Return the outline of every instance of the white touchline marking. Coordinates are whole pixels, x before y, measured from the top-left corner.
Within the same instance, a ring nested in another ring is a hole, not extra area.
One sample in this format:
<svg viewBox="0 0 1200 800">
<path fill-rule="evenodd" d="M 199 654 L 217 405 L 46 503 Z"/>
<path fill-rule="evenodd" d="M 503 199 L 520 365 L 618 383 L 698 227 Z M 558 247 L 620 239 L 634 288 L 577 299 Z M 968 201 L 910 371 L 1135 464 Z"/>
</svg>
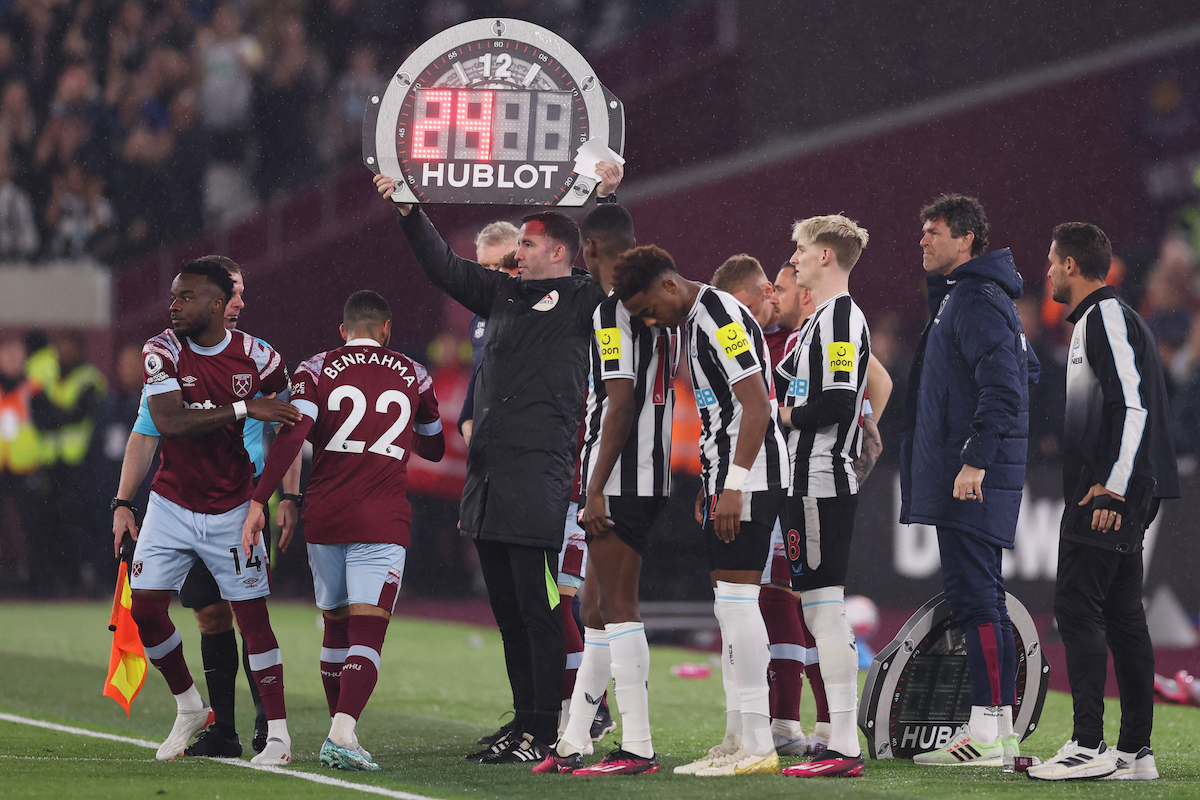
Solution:
<svg viewBox="0 0 1200 800">
<path fill-rule="evenodd" d="M 214 758 L 208 760 L 251 769 L 257 771 L 268 772 L 297 778 L 324 785 L 339 787 L 402 800 L 438 800 L 437 798 L 364 784 L 360 784 L 315 773 L 311 773 L 279 767 L 256 765 L 242 759 L 228 758 Z M 135 738 L 93 731 L 81 728 L 62 725 L 0 712 L 0 720 L 20 724 L 24 724 L 61 732 L 126 743 L 151 749 L 157 749 L 158 743 Z M 108 760 L 106 759 L 71 759 L 75 760 Z"/>
<path fill-rule="evenodd" d="M 5 754 L 0 754 L 0 759 L 21 760 L 52 761 L 67 761 L 92 762 L 109 761 L 112 759 L 50 756 L 20 756 Z"/>
</svg>

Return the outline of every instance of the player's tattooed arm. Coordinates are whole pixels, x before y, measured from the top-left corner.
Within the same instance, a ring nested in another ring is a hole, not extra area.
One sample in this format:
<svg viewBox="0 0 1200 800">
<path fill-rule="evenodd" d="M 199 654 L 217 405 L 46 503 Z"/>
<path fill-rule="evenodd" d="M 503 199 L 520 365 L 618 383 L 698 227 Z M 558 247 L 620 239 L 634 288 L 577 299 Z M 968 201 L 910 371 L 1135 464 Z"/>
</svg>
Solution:
<svg viewBox="0 0 1200 800">
<path fill-rule="evenodd" d="M 148 404 L 152 420 L 161 435 L 168 439 L 192 438 L 206 434 L 236 422 L 237 418 L 233 405 L 218 406 L 211 408 L 191 408 L 182 400 L 182 391 L 171 391 L 148 397 Z M 301 414 L 292 404 L 274 399 L 273 395 L 245 400 L 248 417 L 272 423 L 280 423 L 289 427 L 299 421 Z"/>
<path fill-rule="evenodd" d="M 858 483 L 862 484 L 871 472 L 883 450 L 882 440 L 873 414 L 865 414 L 863 420 L 863 442 L 860 456 L 853 464 Z"/>
</svg>

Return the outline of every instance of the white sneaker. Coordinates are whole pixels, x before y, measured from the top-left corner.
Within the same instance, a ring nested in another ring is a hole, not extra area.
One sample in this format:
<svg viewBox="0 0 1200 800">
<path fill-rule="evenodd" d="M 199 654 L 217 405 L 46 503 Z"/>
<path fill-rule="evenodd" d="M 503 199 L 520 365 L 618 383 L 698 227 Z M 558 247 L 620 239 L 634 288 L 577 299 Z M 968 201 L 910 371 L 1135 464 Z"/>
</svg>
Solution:
<svg viewBox="0 0 1200 800">
<path fill-rule="evenodd" d="M 698 776 L 708 777 L 721 776 L 735 776 L 755 774 L 773 774 L 778 775 L 780 771 L 780 763 L 778 754 L 774 751 L 765 755 L 754 754 L 743 748 L 739 748 L 735 753 L 723 757 L 716 763 L 695 773 Z"/>
<path fill-rule="evenodd" d="M 1115 750 L 1116 764 L 1116 770 L 1103 778 L 1106 780 L 1154 780 L 1159 778 L 1153 753 L 1149 747 L 1142 747 L 1136 754 Z"/>
<path fill-rule="evenodd" d="M 251 763 L 256 765 L 279 766 L 288 766 L 292 761 L 290 743 L 276 737 L 270 737 L 263 751 L 251 759 Z"/>
<path fill-rule="evenodd" d="M 1003 762 L 1003 745 L 1001 741 L 986 744 L 977 740 L 972 734 L 968 723 L 961 725 L 951 740 L 942 747 L 928 752 L 915 755 L 912 760 L 914 764 L 923 765 L 952 766 L 1001 766 Z"/>
<path fill-rule="evenodd" d="M 1105 777 L 1113 773 L 1117 768 L 1117 760 L 1114 752 L 1102 741 L 1096 749 L 1081 747 L 1076 740 L 1070 740 L 1057 753 L 1053 758 L 1039 765 L 1031 766 L 1027 772 L 1028 777 L 1039 780 L 1064 780 Z"/>
<path fill-rule="evenodd" d="M 711 748 L 702 758 L 687 764 L 675 767 L 673 773 L 678 775 L 695 774 L 701 770 L 725 763 L 734 763 L 735 759 L 731 761 L 731 757 L 741 749 L 723 742 Z"/>
<path fill-rule="evenodd" d="M 171 761 L 182 754 L 193 736 L 214 722 L 214 715 L 212 709 L 205 705 L 200 710 L 189 712 L 179 711 L 169 735 L 156 752 L 156 759 L 162 761 Z"/>
</svg>

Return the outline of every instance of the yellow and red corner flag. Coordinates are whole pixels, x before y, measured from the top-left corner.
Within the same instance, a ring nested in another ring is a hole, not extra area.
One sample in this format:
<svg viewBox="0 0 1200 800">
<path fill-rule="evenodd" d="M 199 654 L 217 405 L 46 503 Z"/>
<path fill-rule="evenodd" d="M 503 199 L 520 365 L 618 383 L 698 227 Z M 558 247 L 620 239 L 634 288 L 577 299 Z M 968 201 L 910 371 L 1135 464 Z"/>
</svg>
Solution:
<svg viewBox="0 0 1200 800">
<path fill-rule="evenodd" d="M 136 624 L 131 613 L 131 593 L 126 562 L 123 558 L 120 563 L 109 628 L 114 634 L 108 674 L 102 695 L 112 698 L 125 709 L 128 717 L 131 703 L 142 688 L 147 670 L 147 661 Z"/>
</svg>

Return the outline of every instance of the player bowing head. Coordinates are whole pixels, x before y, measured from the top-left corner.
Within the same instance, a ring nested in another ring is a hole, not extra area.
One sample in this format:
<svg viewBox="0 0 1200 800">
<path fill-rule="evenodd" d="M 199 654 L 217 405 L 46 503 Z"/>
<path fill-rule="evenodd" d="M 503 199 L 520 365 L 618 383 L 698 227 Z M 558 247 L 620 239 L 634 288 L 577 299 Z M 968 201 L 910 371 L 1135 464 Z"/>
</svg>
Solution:
<svg viewBox="0 0 1200 800">
<path fill-rule="evenodd" d="M 226 307 L 234 293 L 234 281 L 225 267 L 209 259 L 198 259 L 186 264 L 172 282 L 171 293 L 170 318 L 174 332 L 203 344 L 202 340 L 210 340 L 209 345 L 214 344 L 224 337 Z"/>
<path fill-rule="evenodd" d="M 575 259 L 580 249 L 580 239 L 579 228 L 571 218 L 560 212 L 546 211 L 526 215 L 522 220 L 516 255 L 521 280 L 541 280 L 569 276 Z"/>
<path fill-rule="evenodd" d="M 647 326 L 676 327 L 686 314 L 696 296 L 694 285 L 680 276 L 669 253 L 654 244 L 631 249 L 619 258 L 614 268 L 613 284 L 614 290 L 632 316 L 639 317 Z"/>
<path fill-rule="evenodd" d="M 344 306 L 343 321 L 340 327 L 341 336 L 346 341 L 356 338 L 370 338 L 385 348 L 390 340 L 392 316 L 387 301 L 373 290 L 360 290 L 351 295 Z"/>
</svg>

